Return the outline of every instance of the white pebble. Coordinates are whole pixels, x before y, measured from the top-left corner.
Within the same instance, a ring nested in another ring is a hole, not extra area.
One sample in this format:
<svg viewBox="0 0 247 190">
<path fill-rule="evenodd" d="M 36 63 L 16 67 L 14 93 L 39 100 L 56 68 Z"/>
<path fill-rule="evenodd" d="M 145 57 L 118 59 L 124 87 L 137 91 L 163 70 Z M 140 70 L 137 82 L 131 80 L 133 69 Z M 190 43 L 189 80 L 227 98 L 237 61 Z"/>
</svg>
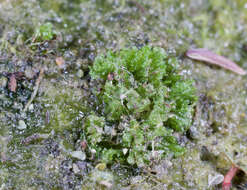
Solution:
<svg viewBox="0 0 247 190">
<path fill-rule="evenodd" d="M 86 154 L 84 152 L 80 151 L 73 151 L 72 153 L 71 151 L 71 156 L 78 159 L 82 160 L 82 161 L 86 159 Z"/>
<path fill-rule="evenodd" d="M 19 120 L 17 128 L 20 130 L 22 130 L 26 129 L 27 126 L 23 120 Z"/>
</svg>

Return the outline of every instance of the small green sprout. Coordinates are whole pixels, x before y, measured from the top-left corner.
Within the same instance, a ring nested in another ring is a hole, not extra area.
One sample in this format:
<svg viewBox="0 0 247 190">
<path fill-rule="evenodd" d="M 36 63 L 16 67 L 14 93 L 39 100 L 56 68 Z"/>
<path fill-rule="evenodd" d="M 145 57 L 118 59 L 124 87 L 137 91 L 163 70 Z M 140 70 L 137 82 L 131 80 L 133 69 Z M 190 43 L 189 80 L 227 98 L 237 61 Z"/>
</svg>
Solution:
<svg viewBox="0 0 247 190">
<path fill-rule="evenodd" d="M 110 51 L 105 55 L 98 56 L 90 70 L 91 78 L 100 82 L 100 91 L 95 90 L 95 94 L 98 98 L 99 104 L 104 106 L 99 114 L 93 113 L 86 118 L 83 135 L 88 144 L 88 147 L 95 152 L 100 160 L 106 163 L 123 162 L 142 167 L 148 164 L 154 159 L 160 159 L 169 154 L 176 156 L 183 154 L 185 150 L 184 147 L 180 146 L 173 132 L 182 134 L 191 125 L 192 119 L 193 109 L 197 99 L 196 94 L 196 90 L 193 85 L 193 81 L 184 79 L 178 72 L 178 63 L 176 59 L 168 57 L 164 49 L 156 47 L 145 46 L 140 49 L 136 48 L 125 49 L 115 53 Z"/>
<path fill-rule="evenodd" d="M 35 35 L 34 37 L 35 41 L 45 41 L 52 40 L 54 38 L 55 34 L 54 30 L 53 29 L 53 25 L 50 23 L 46 23 L 40 26 L 40 27 L 36 29 Z"/>
</svg>

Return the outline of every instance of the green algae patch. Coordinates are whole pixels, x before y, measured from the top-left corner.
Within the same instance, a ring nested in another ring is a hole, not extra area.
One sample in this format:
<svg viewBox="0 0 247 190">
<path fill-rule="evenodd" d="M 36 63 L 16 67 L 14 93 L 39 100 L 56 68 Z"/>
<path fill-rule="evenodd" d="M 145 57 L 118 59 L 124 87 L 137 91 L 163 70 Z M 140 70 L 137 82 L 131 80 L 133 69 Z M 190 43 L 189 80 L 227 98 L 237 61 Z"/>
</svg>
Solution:
<svg viewBox="0 0 247 190">
<path fill-rule="evenodd" d="M 122 50 L 115 53 L 110 51 L 105 55 L 101 55 L 97 57 L 90 71 L 91 77 L 100 82 L 100 90 L 95 90 L 94 92 L 98 99 L 99 105 L 103 105 L 101 114 L 92 113 L 87 117 L 84 128 L 85 138 L 91 150 L 98 155 L 101 160 L 107 163 L 117 161 L 139 166 L 140 167 L 150 163 L 151 159 L 159 159 L 168 154 L 176 156 L 183 154 L 185 150 L 184 147 L 180 146 L 174 133 L 182 132 L 186 131 L 191 124 L 194 105 L 197 99 L 196 95 L 196 91 L 191 80 L 184 80 L 182 76 L 178 74 L 178 63 L 176 59 L 168 57 L 164 49 L 156 47 L 145 46 L 140 49 L 136 47 Z"/>
</svg>

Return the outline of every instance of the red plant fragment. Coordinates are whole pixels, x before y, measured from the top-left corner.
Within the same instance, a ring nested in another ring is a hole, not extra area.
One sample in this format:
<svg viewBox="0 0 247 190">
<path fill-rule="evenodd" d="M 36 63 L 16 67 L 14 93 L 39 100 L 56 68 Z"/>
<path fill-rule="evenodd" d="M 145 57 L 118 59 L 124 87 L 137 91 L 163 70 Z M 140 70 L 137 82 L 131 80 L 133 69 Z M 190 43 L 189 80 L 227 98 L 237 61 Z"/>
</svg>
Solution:
<svg viewBox="0 0 247 190">
<path fill-rule="evenodd" d="M 231 186 L 231 182 L 233 178 L 236 174 L 239 169 L 236 166 L 232 165 L 231 169 L 228 171 L 224 178 L 224 180 L 222 184 L 222 190 L 230 190 Z"/>
<path fill-rule="evenodd" d="M 19 80 L 23 79 L 25 76 L 24 72 L 15 72 L 11 74 L 14 74 L 16 79 Z"/>
<path fill-rule="evenodd" d="M 201 61 L 204 61 L 212 64 L 217 65 L 241 75 L 245 75 L 246 73 L 246 71 L 245 71 L 237 65 L 237 64 L 230 60 L 222 56 L 216 54 L 206 49 L 191 49 L 186 52 L 186 56 L 190 57 L 189 58 Z"/>
<path fill-rule="evenodd" d="M 84 150 L 87 148 L 87 142 L 85 141 L 81 141 L 80 145 L 81 143 L 81 149 Z"/>
<path fill-rule="evenodd" d="M 109 73 L 107 76 L 107 78 L 110 82 L 111 81 L 114 79 L 114 74 L 113 73 Z"/>
<path fill-rule="evenodd" d="M 15 92 L 16 92 L 17 85 L 17 81 L 15 75 L 16 74 L 11 74 L 10 78 L 9 79 L 8 87 L 10 91 Z"/>
</svg>

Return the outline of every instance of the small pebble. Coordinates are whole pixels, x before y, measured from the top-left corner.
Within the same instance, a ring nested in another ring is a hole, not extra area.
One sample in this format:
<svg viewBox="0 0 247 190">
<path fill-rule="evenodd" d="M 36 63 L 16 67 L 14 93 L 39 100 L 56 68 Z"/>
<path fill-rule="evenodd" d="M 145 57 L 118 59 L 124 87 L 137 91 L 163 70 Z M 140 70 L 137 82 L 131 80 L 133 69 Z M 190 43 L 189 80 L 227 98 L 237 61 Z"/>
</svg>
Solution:
<svg viewBox="0 0 247 190">
<path fill-rule="evenodd" d="M 17 128 L 20 130 L 22 130 L 26 129 L 27 126 L 26 125 L 24 121 L 23 120 L 19 120 Z"/>
<path fill-rule="evenodd" d="M 24 38 L 22 34 L 20 34 L 17 36 L 16 43 L 18 46 L 24 45 L 24 41 L 23 38 Z"/>
<path fill-rule="evenodd" d="M 79 68 L 83 63 L 82 59 L 78 59 L 76 62 L 76 66 Z"/>
<path fill-rule="evenodd" d="M 76 164 L 74 162 L 72 168 L 73 166 L 73 171 L 76 175 L 77 174 L 81 171 L 80 170 Z"/>
<path fill-rule="evenodd" d="M 200 137 L 199 133 L 196 127 L 195 126 L 191 126 L 193 127 L 190 127 L 187 133 L 188 137 L 194 140 L 198 140 Z"/>
<path fill-rule="evenodd" d="M 76 163 L 78 167 L 83 173 L 87 171 L 87 163 L 86 162 L 78 161 Z"/>
<path fill-rule="evenodd" d="M 34 109 L 34 105 L 32 104 L 30 104 L 29 108 L 28 106 L 29 111 L 32 111 Z"/>
<path fill-rule="evenodd" d="M 27 67 L 25 70 L 25 76 L 29 79 L 33 79 L 35 75 L 35 74 L 32 69 L 31 67 Z"/>
<path fill-rule="evenodd" d="M 143 179 L 143 177 L 141 176 L 134 176 L 136 177 L 132 177 L 131 180 L 131 184 L 136 184 L 140 183 Z"/>
<path fill-rule="evenodd" d="M 84 76 L 84 72 L 80 69 L 81 70 L 78 70 L 76 74 L 78 76 L 76 77 L 82 78 Z"/>
<path fill-rule="evenodd" d="M 1 78 L 0 76 L 0 87 L 5 88 L 7 85 L 8 79 L 6 77 L 2 76 Z"/>
<path fill-rule="evenodd" d="M 126 155 L 128 151 L 128 150 L 129 149 L 125 148 L 123 149 L 122 150 L 124 155 Z"/>
<path fill-rule="evenodd" d="M 208 187 L 210 187 L 215 186 L 223 182 L 224 178 L 225 177 L 221 174 L 217 174 L 213 176 L 209 174 L 208 179 Z"/>
<path fill-rule="evenodd" d="M 84 160 L 86 159 L 86 154 L 84 152 L 80 151 L 73 151 L 72 153 L 71 151 L 71 156 L 74 158 L 76 158 L 83 161 Z"/>
</svg>

